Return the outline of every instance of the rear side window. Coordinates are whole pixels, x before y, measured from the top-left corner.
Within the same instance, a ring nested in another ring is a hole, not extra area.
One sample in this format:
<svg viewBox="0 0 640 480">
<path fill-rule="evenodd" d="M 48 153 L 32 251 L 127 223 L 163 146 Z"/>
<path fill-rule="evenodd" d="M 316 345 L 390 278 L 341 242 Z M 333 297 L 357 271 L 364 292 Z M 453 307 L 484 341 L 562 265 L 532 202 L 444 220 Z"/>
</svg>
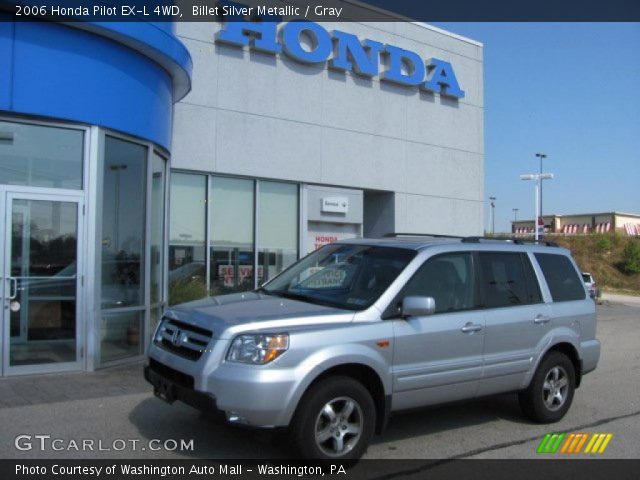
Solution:
<svg viewBox="0 0 640 480">
<path fill-rule="evenodd" d="M 540 293 L 530 263 L 526 257 L 519 253 L 487 252 L 479 252 L 478 256 L 481 270 L 482 286 L 485 308 L 495 308 L 536 303 L 541 301 Z"/>
<path fill-rule="evenodd" d="M 563 255 L 535 253 L 535 256 L 541 268 L 551 293 L 554 302 L 581 300 L 586 298 L 586 294 L 584 286 L 577 272 L 569 258 Z"/>
</svg>

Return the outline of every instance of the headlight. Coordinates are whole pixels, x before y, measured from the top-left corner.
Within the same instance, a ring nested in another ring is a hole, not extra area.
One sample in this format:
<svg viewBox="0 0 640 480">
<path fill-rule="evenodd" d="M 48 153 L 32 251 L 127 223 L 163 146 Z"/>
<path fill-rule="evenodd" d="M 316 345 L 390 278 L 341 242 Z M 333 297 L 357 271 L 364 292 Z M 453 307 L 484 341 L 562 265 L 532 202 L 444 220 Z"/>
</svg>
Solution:
<svg viewBox="0 0 640 480">
<path fill-rule="evenodd" d="M 243 334 L 234 339 L 227 355 L 227 360 L 234 362 L 261 365 L 268 363 L 274 360 L 287 350 L 289 346 L 289 334 Z"/>
<path fill-rule="evenodd" d="M 155 328 L 154 332 L 153 337 L 152 337 L 155 343 L 159 343 L 162 341 L 163 337 L 163 333 L 165 329 L 166 318 L 163 316 Z"/>
</svg>

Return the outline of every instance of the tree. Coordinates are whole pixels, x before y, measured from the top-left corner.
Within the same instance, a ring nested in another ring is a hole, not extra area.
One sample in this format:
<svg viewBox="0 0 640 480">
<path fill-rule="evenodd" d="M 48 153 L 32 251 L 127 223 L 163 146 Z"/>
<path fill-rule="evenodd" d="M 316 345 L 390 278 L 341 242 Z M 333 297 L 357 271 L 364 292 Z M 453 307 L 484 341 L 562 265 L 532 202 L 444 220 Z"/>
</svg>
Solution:
<svg viewBox="0 0 640 480">
<path fill-rule="evenodd" d="M 633 274 L 640 273 L 640 242 L 635 240 L 630 240 L 624 248 L 623 253 L 622 269 L 625 273 L 629 274 Z"/>
</svg>

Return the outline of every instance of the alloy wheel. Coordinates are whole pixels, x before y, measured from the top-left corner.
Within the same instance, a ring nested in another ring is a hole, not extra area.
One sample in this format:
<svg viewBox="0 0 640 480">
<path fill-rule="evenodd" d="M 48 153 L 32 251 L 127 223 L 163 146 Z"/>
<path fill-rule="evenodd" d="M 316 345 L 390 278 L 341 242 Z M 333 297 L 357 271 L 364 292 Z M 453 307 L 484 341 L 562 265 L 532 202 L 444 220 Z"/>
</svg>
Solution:
<svg viewBox="0 0 640 480">
<path fill-rule="evenodd" d="M 547 409 L 551 411 L 557 411 L 563 406 L 566 401 L 569 388 L 569 378 L 565 369 L 561 366 L 558 365 L 551 368 L 545 377 L 542 388 L 542 394 L 544 403 Z"/>
<path fill-rule="evenodd" d="M 338 397 L 327 402 L 318 414 L 315 424 L 315 441 L 318 448 L 326 455 L 330 457 L 340 457 L 348 453 L 357 445 L 362 433 L 364 416 L 361 406 L 353 399 L 348 397 Z"/>
</svg>

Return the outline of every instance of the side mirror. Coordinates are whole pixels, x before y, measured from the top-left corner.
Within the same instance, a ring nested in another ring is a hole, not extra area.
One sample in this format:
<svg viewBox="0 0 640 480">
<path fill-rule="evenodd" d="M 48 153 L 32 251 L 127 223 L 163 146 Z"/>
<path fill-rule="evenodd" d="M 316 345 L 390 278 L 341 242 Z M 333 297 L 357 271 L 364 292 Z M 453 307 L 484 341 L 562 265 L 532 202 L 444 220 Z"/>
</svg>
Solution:
<svg viewBox="0 0 640 480">
<path fill-rule="evenodd" d="M 434 297 L 410 296 L 406 296 L 402 302 L 402 309 L 401 314 L 406 317 L 411 316 L 426 316 L 434 314 L 436 307 Z"/>
</svg>

